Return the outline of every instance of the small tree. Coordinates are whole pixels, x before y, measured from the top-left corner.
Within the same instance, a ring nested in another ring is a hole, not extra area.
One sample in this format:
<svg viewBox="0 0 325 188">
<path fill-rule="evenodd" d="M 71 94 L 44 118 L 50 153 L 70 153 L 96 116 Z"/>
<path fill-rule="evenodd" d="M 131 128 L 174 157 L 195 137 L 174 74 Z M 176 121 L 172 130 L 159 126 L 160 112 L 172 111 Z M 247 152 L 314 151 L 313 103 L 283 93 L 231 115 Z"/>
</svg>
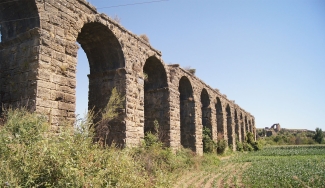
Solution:
<svg viewBox="0 0 325 188">
<path fill-rule="evenodd" d="M 102 114 L 102 120 L 112 119 L 117 117 L 119 113 L 118 110 L 121 108 L 123 108 L 123 106 L 125 98 L 124 96 L 120 96 L 116 88 L 114 87 L 112 91 L 111 95 L 106 107 L 105 108 Z"/>
<path fill-rule="evenodd" d="M 212 139 L 212 134 L 210 129 L 206 127 L 203 127 L 203 140 L 202 138 L 203 144 L 203 151 L 206 153 L 213 153 L 215 150 L 216 144 Z"/>
<path fill-rule="evenodd" d="M 315 131 L 315 135 L 313 137 L 314 140 L 320 144 L 322 143 L 324 137 L 322 129 L 321 129 L 317 127 Z"/>
<path fill-rule="evenodd" d="M 217 145 L 216 147 L 218 155 L 219 154 L 223 154 L 225 151 L 227 147 L 227 143 L 224 139 L 223 134 L 223 132 L 219 132 L 217 136 L 217 140 L 218 140 L 216 145 Z"/>
<path fill-rule="evenodd" d="M 121 110 L 124 106 L 125 97 L 120 95 L 115 87 L 114 89 L 113 87 L 112 92 L 110 98 L 106 106 L 101 113 L 101 119 L 95 126 L 95 136 L 94 141 L 99 143 L 100 145 L 105 146 L 110 146 L 114 143 L 116 147 L 124 147 L 124 141 L 122 137 L 115 135 L 117 134 L 125 132 L 125 129 L 123 125 L 121 117 L 123 117 L 122 114 Z"/>
</svg>

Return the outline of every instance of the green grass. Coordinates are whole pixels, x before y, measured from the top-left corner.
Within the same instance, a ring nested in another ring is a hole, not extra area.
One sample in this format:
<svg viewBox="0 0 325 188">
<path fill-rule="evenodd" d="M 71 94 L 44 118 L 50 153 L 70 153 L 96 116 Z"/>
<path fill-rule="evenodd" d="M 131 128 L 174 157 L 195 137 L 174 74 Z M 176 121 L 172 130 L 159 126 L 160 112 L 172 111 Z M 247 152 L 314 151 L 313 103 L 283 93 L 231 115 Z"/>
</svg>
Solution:
<svg viewBox="0 0 325 188">
<path fill-rule="evenodd" d="M 293 146 L 273 147 L 265 148 L 264 150 L 247 154 L 238 156 L 234 161 L 241 163 L 246 162 L 250 162 L 251 164 L 245 171 L 243 175 L 243 181 L 246 186 L 251 187 L 325 187 L 325 145 L 315 145 L 313 146 Z"/>
</svg>

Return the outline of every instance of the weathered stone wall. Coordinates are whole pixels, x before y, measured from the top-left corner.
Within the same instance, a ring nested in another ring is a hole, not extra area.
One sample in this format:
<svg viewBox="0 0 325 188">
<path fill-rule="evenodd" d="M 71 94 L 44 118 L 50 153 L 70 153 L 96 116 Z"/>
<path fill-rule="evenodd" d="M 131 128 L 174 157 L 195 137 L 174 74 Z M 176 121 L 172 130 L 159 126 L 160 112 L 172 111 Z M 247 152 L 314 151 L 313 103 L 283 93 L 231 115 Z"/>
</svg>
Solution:
<svg viewBox="0 0 325 188">
<path fill-rule="evenodd" d="M 212 129 L 212 139 L 216 141 L 218 134 L 228 142 L 228 144 L 232 144 L 234 149 L 236 148 L 236 135 L 238 139 L 243 141 L 245 133 L 251 131 L 252 128 L 247 129 L 254 126 L 244 122 L 244 118 L 251 120 L 255 120 L 252 115 L 241 108 L 236 104 L 218 91 L 205 84 L 205 83 L 187 71 L 181 68 L 177 65 L 169 65 L 168 70 L 170 77 L 169 82 L 170 80 L 169 86 L 170 90 L 178 91 L 180 92 L 169 99 L 180 106 L 175 106 L 176 109 L 170 112 L 172 116 L 176 117 L 173 123 L 171 121 L 171 127 L 177 127 L 181 121 L 180 129 L 176 128 L 175 133 L 172 137 L 177 141 L 179 135 L 186 140 L 189 137 L 187 131 L 182 132 L 182 122 L 184 121 L 185 128 L 190 129 L 195 129 L 195 133 L 193 137 L 195 143 L 189 146 L 190 141 L 183 145 L 183 141 L 179 143 L 185 147 L 194 148 L 198 153 L 202 152 L 202 130 L 204 125 Z M 172 126 L 174 122 L 176 126 Z M 181 130 L 181 133 L 176 132 Z M 182 106 L 186 103 L 185 107 Z"/>
<path fill-rule="evenodd" d="M 25 1 L 22 4 L 16 1 L 9 3 L 1 2 L 0 7 L 0 18 L 1 22 L 0 24 L 1 32 L 0 55 L 0 97 L 2 105 L 10 104 L 14 107 L 24 105 L 22 106 L 27 106 L 32 109 L 35 109 L 36 92 L 37 88 L 36 82 L 36 78 L 38 66 L 38 53 L 40 41 L 40 30 L 39 32 L 40 21 L 38 17 L 38 9 L 34 1 Z M 31 17 L 31 19 L 25 20 L 20 20 L 26 17 Z M 16 20 L 14 21 L 8 21 L 10 20 Z"/>
<path fill-rule="evenodd" d="M 125 96 L 125 103 L 120 115 L 119 127 L 100 129 L 107 135 L 111 135 L 110 142 L 117 140 L 128 146 L 138 145 L 147 131 L 156 132 L 154 125 L 155 119 L 159 124 L 160 139 L 167 145 L 175 149 L 182 147 L 190 148 L 198 153 L 202 153 L 202 132 L 203 126 L 212 129 L 212 138 L 216 141 L 222 137 L 235 148 L 236 138 L 243 141 L 245 133 L 249 131 L 256 133 L 254 117 L 218 91 L 213 89 L 187 71 L 176 65 L 165 65 L 161 57 L 161 53 L 153 48 L 145 41 L 127 30 L 104 14 L 99 14 L 95 8 L 84 0 L 27 0 L 23 2 L 17 1 L 0 4 L 0 15 L 2 39 L 0 45 L 0 101 L 3 106 L 22 104 L 38 112 L 48 115 L 49 119 L 53 125 L 59 125 L 62 120 L 74 121 L 75 117 L 75 100 L 77 52 L 80 45 L 84 50 L 88 58 L 90 70 L 89 79 L 89 95 L 88 108 L 100 112 L 107 104 L 113 88 L 116 87 L 120 94 Z"/>
</svg>

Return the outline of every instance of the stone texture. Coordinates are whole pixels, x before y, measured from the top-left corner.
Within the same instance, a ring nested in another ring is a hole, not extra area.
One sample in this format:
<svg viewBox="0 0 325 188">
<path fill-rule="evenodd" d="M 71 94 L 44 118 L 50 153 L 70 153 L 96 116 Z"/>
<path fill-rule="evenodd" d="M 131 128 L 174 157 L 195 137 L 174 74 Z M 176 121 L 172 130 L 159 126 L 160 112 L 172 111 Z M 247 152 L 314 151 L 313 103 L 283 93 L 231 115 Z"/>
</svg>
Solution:
<svg viewBox="0 0 325 188">
<path fill-rule="evenodd" d="M 202 155 L 202 128 L 207 127 L 212 129 L 212 138 L 216 141 L 223 138 L 235 148 L 236 140 L 243 141 L 245 134 L 249 131 L 256 135 L 255 120 L 253 116 L 218 91 L 207 85 L 189 72 L 176 65 L 166 65 L 161 58 L 161 52 L 151 47 L 149 43 L 133 34 L 104 14 L 99 14 L 95 8 L 84 0 L 26 0 L 22 2 L 18 1 L 0 4 L 1 35 L 0 52 L 0 98 L 1 105 L 14 107 L 25 106 L 38 112 L 47 114 L 52 124 L 57 125 L 63 120 L 73 120 L 75 116 L 75 101 L 76 73 L 78 42 L 88 57 L 90 69 L 89 80 L 89 108 L 99 112 L 106 106 L 114 87 L 126 98 L 124 106 L 121 110 L 118 122 L 109 122 L 98 131 L 106 135 L 106 142 L 125 146 L 134 146 L 139 144 L 144 136 L 145 132 L 154 132 L 154 121 L 158 120 L 160 139 L 167 145 L 174 149 L 186 147 Z M 8 20 L 17 20 L 8 22 L 2 22 Z"/>
</svg>

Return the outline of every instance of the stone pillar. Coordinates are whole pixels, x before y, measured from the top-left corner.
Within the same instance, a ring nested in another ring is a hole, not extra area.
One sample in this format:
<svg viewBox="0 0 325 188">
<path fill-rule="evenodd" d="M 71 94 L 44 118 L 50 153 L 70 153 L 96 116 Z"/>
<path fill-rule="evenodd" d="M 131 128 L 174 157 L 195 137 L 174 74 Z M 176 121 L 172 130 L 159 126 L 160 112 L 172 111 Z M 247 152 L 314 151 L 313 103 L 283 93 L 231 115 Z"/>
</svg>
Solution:
<svg viewBox="0 0 325 188">
<path fill-rule="evenodd" d="M 137 78 L 133 75 L 127 73 L 126 78 L 126 113 L 125 121 L 126 131 L 125 135 L 126 139 L 125 141 L 127 146 L 135 146 L 141 143 L 141 139 L 142 141 L 144 137 L 144 97 L 143 80 L 140 79 L 142 78 Z"/>
<path fill-rule="evenodd" d="M 200 99 L 199 95 L 195 95 L 197 96 L 194 96 L 195 102 L 195 114 L 196 112 L 195 125 L 196 130 L 195 133 L 195 150 L 198 155 L 203 155 L 203 150 L 202 133 L 203 128 L 202 121 L 202 109 L 201 111 L 202 106 L 200 100 L 198 99 Z"/>
<path fill-rule="evenodd" d="M 237 150 L 236 149 L 236 144 L 235 129 L 235 117 L 236 119 L 235 115 L 232 115 L 231 120 L 231 129 L 232 135 L 231 133 L 232 137 L 232 143 L 233 151 Z M 234 114 L 232 110 L 231 114 Z"/>
<path fill-rule="evenodd" d="M 228 127 L 227 123 L 228 123 L 227 119 L 227 115 L 224 110 L 222 114 L 221 114 L 223 117 L 223 128 L 224 130 L 223 135 L 224 139 L 226 142 L 227 144 L 228 142 L 228 138 L 229 140 L 228 135 L 227 125 Z"/>
<path fill-rule="evenodd" d="M 181 146 L 181 141 L 180 118 L 180 99 L 179 95 L 180 95 L 178 91 L 171 88 L 169 89 L 170 93 L 170 98 L 169 102 L 170 106 L 170 146 L 174 151 L 180 148 Z"/>
</svg>

